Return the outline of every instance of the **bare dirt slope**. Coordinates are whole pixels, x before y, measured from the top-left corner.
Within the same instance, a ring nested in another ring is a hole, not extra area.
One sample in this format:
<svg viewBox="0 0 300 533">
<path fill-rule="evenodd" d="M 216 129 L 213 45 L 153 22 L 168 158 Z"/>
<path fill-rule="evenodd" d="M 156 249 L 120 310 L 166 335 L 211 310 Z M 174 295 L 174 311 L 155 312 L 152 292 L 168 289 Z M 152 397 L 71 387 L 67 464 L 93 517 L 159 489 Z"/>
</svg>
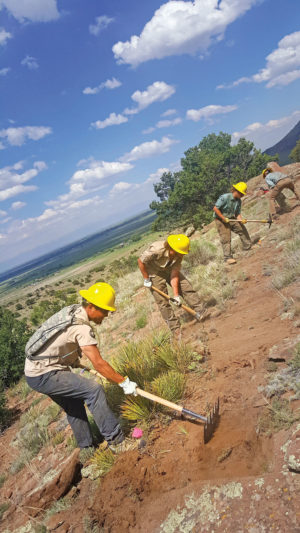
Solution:
<svg viewBox="0 0 300 533">
<path fill-rule="evenodd" d="M 279 292 L 272 288 L 270 271 L 283 263 L 283 242 L 277 242 L 272 229 L 258 247 L 240 256 L 238 263 L 227 272 L 236 283 L 236 295 L 222 312 L 216 310 L 203 326 L 191 325 L 185 329 L 185 340 L 190 341 L 203 336 L 203 327 L 207 333 L 210 353 L 199 375 L 191 374 L 184 406 L 202 414 L 219 396 L 221 403 L 221 421 L 215 435 L 207 445 L 203 446 L 203 430 L 200 424 L 174 417 L 170 424 L 153 426 L 145 448 L 121 455 L 113 468 L 100 483 L 73 476 L 71 494 L 73 504 L 66 510 L 53 515 L 47 522 L 48 531 L 81 533 L 87 531 L 117 533 L 135 532 L 156 533 L 232 531 L 237 532 L 249 531 L 253 533 L 267 531 L 293 532 L 300 531 L 300 480 L 296 462 L 300 439 L 300 425 L 296 423 L 289 429 L 268 435 L 262 431 L 259 421 L 271 401 L 266 396 L 264 388 L 271 375 L 268 368 L 270 354 L 274 360 L 272 370 L 284 369 L 292 356 L 294 347 L 300 340 L 300 323 L 285 314 L 287 299 L 293 296 L 295 302 L 300 301 L 300 287 L 297 281 Z M 39 525 L 42 505 L 30 505 L 21 497 L 24 480 L 28 481 L 30 474 L 27 469 L 14 482 L 10 479 L 0 490 L 1 502 L 9 498 L 13 505 L 3 516 L 1 531 L 23 531 L 17 529 L 26 523 L 31 532 Z M 14 425 L 1 439 L 1 461 L 11 463 L 12 452 L 9 448 L 14 430 Z M 299 206 L 280 218 L 280 225 L 291 225 L 300 212 Z M 290 403 L 294 412 L 300 406 L 298 400 Z M 54 486 L 52 496 L 58 497 Z M 289 459 L 296 456 L 295 464 Z M 46 461 L 44 453 L 40 462 Z M 69 485 L 61 495 L 70 490 Z"/>
</svg>

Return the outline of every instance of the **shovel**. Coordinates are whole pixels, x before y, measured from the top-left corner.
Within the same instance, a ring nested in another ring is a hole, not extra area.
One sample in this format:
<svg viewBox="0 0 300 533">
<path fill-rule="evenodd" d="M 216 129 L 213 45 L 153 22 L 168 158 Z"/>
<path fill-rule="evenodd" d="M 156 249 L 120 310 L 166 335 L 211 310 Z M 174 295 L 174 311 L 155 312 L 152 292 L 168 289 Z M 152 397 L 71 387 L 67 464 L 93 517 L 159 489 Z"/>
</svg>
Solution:
<svg viewBox="0 0 300 533">
<path fill-rule="evenodd" d="M 265 223 L 269 225 L 269 229 L 270 228 L 272 223 L 273 223 L 273 218 L 272 220 L 271 214 L 269 214 L 268 219 L 254 219 L 250 220 L 246 219 L 246 223 L 251 222 L 261 223 Z M 242 222 L 241 220 L 233 219 L 229 219 L 229 222 Z"/>
<path fill-rule="evenodd" d="M 220 417 L 219 410 L 219 397 L 217 400 L 213 408 L 210 412 L 207 417 L 203 416 L 176 404 L 172 402 L 159 397 L 153 394 L 136 387 L 136 393 L 140 396 L 169 408 L 178 412 L 182 415 L 187 415 L 191 417 L 195 418 L 204 422 L 204 443 L 206 444 L 211 438 L 214 432 L 218 425 Z M 80 368 L 82 368 L 82 372 L 87 371 L 92 374 L 101 378 L 104 377 L 95 370 L 87 368 L 80 364 Z"/>
<path fill-rule="evenodd" d="M 201 321 L 203 315 L 200 315 L 200 314 L 184 304 L 181 304 L 180 307 L 193 316 L 197 321 Z M 159 294 L 171 302 L 175 302 L 175 299 L 159 289 L 152 285 L 151 287 L 151 291 L 152 290 Z"/>
</svg>

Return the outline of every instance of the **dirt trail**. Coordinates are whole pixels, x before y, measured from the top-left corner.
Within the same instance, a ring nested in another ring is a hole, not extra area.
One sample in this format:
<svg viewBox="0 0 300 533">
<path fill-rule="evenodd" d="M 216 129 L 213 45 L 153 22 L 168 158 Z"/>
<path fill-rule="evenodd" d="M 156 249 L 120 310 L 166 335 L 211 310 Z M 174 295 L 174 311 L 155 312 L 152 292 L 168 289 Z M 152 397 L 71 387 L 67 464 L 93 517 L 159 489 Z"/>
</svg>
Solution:
<svg viewBox="0 0 300 533">
<path fill-rule="evenodd" d="M 219 397 L 221 402 L 221 422 L 212 440 L 204 447 L 202 425 L 175 417 L 167 427 L 154 426 L 146 447 L 139 452 L 130 452 L 120 457 L 111 471 L 98 486 L 85 479 L 79 485 L 80 492 L 71 508 L 54 516 L 49 523 L 49 531 L 79 533 L 83 531 L 83 517 L 87 517 L 91 524 L 96 524 L 106 533 L 159 533 L 224 531 L 275 531 L 286 532 L 299 531 L 297 524 L 297 511 L 299 500 L 299 474 L 288 473 L 284 465 L 284 453 L 281 448 L 290 436 L 290 432 L 282 431 L 273 438 L 260 436 L 256 431 L 258 419 L 266 402 L 258 387 L 266 384 L 266 364 L 270 349 L 278 344 L 278 353 L 288 355 L 291 347 L 300 336 L 300 330 L 290 320 L 281 320 L 282 298 L 271 286 L 270 277 L 265 275 L 265 265 L 280 263 L 280 248 L 276 248 L 268 235 L 259 248 L 241 256 L 237 264 L 227 271 L 232 279 L 243 277 L 243 281 L 237 281 L 236 297 L 228 302 L 227 310 L 205 322 L 210 353 L 206 366 L 207 373 L 200 375 L 191 375 L 184 406 L 201 413 Z M 192 325 L 185 330 L 185 340 L 192 340 L 202 333 L 200 325 Z M 280 223 L 288 223 L 297 214 L 296 210 L 280 218 Z M 8 517 L 4 522 L 4 530 L 9 524 Z M 295 288 L 290 286 L 287 293 Z"/>
</svg>

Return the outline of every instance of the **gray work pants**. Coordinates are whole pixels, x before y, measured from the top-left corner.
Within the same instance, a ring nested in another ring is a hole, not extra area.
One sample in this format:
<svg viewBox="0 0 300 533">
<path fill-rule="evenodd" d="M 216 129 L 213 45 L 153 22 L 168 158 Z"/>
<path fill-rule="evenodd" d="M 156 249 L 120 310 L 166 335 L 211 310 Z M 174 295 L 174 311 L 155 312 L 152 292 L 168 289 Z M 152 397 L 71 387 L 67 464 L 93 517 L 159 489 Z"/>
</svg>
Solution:
<svg viewBox="0 0 300 533">
<path fill-rule="evenodd" d="M 180 328 L 180 320 L 177 318 L 169 301 L 159 294 L 153 291 L 154 298 L 160 310 L 162 316 L 171 331 L 174 332 Z M 179 293 L 190 307 L 194 309 L 196 312 L 200 313 L 204 310 L 198 295 L 189 282 L 181 272 L 180 274 L 180 288 Z M 164 272 L 162 270 L 151 276 L 153 286 L 168 294 L 167 284 L 171 285 L 171 273 L 169 270 Z"/>
<path fill-rule="evenodd" d="M 234 222 L 226 223 L 218 219 L 215 219 L 216 224 L 220 239 L 223 250 L 224 258 L 226 260 L 232 257 L 231 246 L 231 231 L 239 235 L 244 250 L 250 249 L 252 244 L 249 234 L 244 224 L 238 221 Z"/>
<path fill-rule="evenodd" d="M 92 414 L 101 434 L 107 442 L 121 442 L 124 438 L 119 422 L 111 411 L 107 404 L 105 394 L 102 386 L 92 380 L 90 380 L 69 371 L 59 371 L 51 371 L 36 377 L 30 377 L 26 376 L 26 381 L 30 387 L 39 392 L 47 395 L 55 402 L 63 408 L 67 415 L 68 421 L 73 431 L 75 437 L 80 448 L 88 447 L 92 445 L 92 435 L 84 403 L 86 404 Z"/>
</svg>

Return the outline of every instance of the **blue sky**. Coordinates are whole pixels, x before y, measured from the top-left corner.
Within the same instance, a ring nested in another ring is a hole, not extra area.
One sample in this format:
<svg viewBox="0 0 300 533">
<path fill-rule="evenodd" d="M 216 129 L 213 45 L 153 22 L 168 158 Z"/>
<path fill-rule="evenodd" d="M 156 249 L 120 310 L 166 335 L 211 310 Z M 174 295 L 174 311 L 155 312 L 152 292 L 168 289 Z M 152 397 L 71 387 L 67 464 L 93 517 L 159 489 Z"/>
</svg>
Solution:
<svg viewBox="0 0 300 533">
<path fill-rule="evenodd" d="M 1 102 L 0 135 L 0 270 L 6 269 L 57 247 L 114 224 L 145 209 L 154 197 L 153 184 L 165 169 L 178 170 L 183 152 L 210 132 L 230 132 L 234 143 L 242 136 L 254 141 L 258 148 L 265 149 L 281 139 L 300 119 L 299 91 L 300 87 L 300 33 L 296 15 L 299 8 L 298 0 L 202 0 L 186 1 L 180 0 L 142 2 L 134 0 L 0 0 L 0 80 Z"/>
</svg>

